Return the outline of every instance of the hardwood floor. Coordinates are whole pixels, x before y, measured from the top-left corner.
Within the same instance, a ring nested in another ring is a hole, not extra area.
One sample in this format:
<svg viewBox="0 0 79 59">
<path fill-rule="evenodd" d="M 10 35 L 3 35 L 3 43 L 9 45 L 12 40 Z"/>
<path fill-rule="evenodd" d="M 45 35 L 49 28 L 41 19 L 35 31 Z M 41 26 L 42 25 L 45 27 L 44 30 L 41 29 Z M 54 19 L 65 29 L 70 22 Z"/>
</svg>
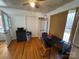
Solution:
<svg viewBox="0 0 79 59">
<path fill-rule="evenodd" d="M 0 47 L 0 59 L 56 59 L 55 57 L 57 57 L 54 55 L 58 55 L 56 53 L 56 49 L 52 49 L 53 52 L 52 52 L 50 56 L 49 55 L 45 57 L 41 56 L 40 53 L 40 49 L 42 45 L 41 41 L 39 41 L 41 40 L 37 38 L 33 38 L 29 41 L 18 42 L 16 41 L 12 41 L 11 45 L 10 45 L 8 49 L 4 43 L 3 46 Z M 49 58 L 49 57 L 50 57 L 51 58 Z"/>
</svg>

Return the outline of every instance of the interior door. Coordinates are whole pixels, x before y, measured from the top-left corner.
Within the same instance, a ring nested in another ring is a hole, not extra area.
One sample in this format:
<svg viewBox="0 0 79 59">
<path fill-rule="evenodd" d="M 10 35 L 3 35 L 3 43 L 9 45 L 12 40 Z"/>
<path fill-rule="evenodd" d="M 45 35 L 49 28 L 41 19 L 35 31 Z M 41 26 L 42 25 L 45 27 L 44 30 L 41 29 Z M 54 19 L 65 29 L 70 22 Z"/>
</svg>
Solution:
<svg viewBox="0 0 79 59">
<path fill-rule="evenodd" d="M 42 33 L 45 32 L 47 32 L 48 28 L 48 21 L 45 19 L 40 19 L 39 21 L 39 25 L 40 29 L 39 27 L 39 33 L 40 37 L 42 37 Z"/>
<path fill-rule="evenodd" d="M 34 16 L 27 16 L 26 19 L 26 29 L 27 31 L 31 31 L 32 33 L 32 37 L 38 37 L 38 18 Z"/>
</svg>

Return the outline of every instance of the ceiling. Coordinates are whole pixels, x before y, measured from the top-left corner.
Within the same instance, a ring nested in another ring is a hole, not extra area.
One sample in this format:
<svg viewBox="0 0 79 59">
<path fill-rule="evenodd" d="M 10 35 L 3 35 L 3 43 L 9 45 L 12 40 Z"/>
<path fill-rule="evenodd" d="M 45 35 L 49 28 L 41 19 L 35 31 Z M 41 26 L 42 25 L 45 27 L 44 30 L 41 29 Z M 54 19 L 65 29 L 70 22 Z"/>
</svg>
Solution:
<svg viewBox="0 0 79 59">
<path fill-rule="evenodd" d="M 22 5 L 24 1 L 28 1 L 26 0 L 0 0 L 0 7 L 6 7 L 11 8 L 15 8 L 27 10 L 31 10 L 41 12 L 48 12 L 52 10 L 54 10 L 59 7 L 63 5 L 72 1 L 74 0 L 46 0 L 41 2 L 37 2 L 39 3 L 39 8 L 33 8 L 28 5 L 24 6 Z"/>
</svg>

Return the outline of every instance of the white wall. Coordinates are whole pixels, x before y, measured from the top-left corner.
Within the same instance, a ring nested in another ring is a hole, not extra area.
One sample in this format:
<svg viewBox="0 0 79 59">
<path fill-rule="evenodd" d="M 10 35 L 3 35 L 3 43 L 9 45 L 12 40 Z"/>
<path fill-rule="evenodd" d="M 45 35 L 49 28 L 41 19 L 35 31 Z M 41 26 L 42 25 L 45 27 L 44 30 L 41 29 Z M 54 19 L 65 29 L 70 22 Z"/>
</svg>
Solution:
<svg viewBox="0 0 79 59">
<path fill-rule="evenodd" d="M 15 39 L 16 39 L 16 33 L 17 27 L 24 27 L 26 30 L 25 20 L 25 16 L 17 15 L 11 15 L 11 26 L 12 24 L 11 28 L 12 32 L 11 30 L 12 38 Z"/>
<path fill-rule="evenodd" d="M 6 8 L 0 8 L 2 10 L 8 14 L 9 16 L 10 14 L 12 28 L 10 29 L 12 29 L 11 33 L 12 39 L 16 39 L 16 31 L 17 27 L 23 27 L 27 30 L 26 28 L 28 28 L 26 25 L 27 21 L 26 23 L 27 17 L 29 18 L 31 17 L 35 17 L 35 20 L 32 21 L 36 23 L 35 24 L 33 24 L 37 26 L 30 25 L 33 29 L 34 27 L 34 31 L 32 28 L 32 32 L 34 33 L 33 35 L 34 37 L 38 36 L 39 31 L 38 33 L 39 26 L 38 25 L 39 21 L 38 23 L 38 17 L 44 17 L 44 14 L 43 14 L 39 12 L 28 11 L 16 9 Z M 35 33 L 34 32 L 35 29 Z M 30 22 L 29 21 L 29 23 L 30 23 Z"/>
</svg>

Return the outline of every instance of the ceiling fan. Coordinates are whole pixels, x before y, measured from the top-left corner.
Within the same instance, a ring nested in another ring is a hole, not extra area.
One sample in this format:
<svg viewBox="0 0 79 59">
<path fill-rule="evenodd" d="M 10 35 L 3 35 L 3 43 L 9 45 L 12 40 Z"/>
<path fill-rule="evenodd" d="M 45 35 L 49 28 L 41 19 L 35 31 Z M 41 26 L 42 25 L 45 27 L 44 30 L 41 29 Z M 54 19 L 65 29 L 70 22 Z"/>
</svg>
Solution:
<svg viewBox="0 0 79 59">
<path fill-rule="evenodd" d="M 34 8 L 35 6 L 35 8 L 39 8 L 40 5 L 39 2 L 42 2 L 46 0 L 28 0 L 24 2 L 23 3 L 22 5 L 24 6 L 29 5 Z"/>
</svg>

